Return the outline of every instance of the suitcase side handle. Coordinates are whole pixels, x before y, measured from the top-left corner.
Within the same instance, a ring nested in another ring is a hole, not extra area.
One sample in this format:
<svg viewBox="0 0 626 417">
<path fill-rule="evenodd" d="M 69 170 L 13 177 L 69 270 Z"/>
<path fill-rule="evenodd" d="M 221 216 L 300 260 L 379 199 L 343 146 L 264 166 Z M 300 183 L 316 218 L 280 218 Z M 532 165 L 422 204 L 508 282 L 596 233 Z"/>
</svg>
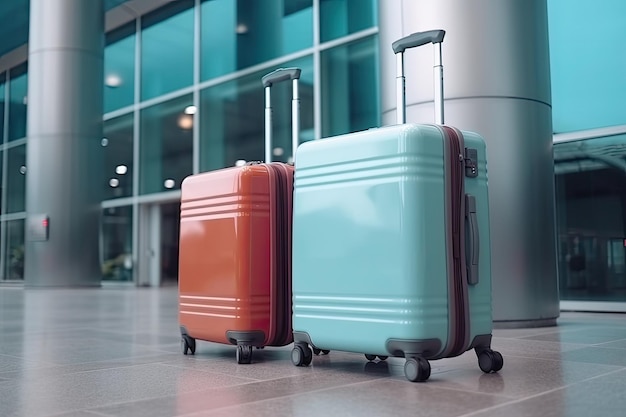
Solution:
<svg viewBox="0 0 626 417">
<path fill-rule="evenodd" d="M 466 194 L 465 199 L 466 223 L 467 227 L 466 236 L 466 257 L 467 279 L 469 285 L 476 285 L 479 281 L 479 260 L 480 244 L 476 205 L 476 197 L 470 194 Z"/>
<path fill-rule="evenodd" d="M 299 144 L 300 118 L 300 104 L 298 83 L 301 73 L 301 68 L 291 67 L 289 68 L 279 68 L 269 73 L 262 77 L 262 83 L 265 89 L 265 157 L 264 162 L 269 163 L 272 159 L 272 119 L 271 96 L 271 85 L 284 81 L 291 80 L 293 93 L 292 102 L 292 161 L 295 157 L 295 151 Z"/>
<path fill-rule="evenodd" d="M 444 121 L 443 92 L 443 71 L 441 46 L 445 35 L 445 30 L 432 30 L 424 32 L 417 32 L 402 38 L 392 43 L 392 47 L 396 56 L 397 112 L 397 123 L 402 124 L 406 123 L 406 98 L 405 87 L 404 54 L 405 50 L 411 48 L 421 46 L 431 42 L 434 45 L 435 59 L 433 70 L 435 89 L 434 93 L 435 115 L 435 123 L 442 125 Z"/>
</svg>

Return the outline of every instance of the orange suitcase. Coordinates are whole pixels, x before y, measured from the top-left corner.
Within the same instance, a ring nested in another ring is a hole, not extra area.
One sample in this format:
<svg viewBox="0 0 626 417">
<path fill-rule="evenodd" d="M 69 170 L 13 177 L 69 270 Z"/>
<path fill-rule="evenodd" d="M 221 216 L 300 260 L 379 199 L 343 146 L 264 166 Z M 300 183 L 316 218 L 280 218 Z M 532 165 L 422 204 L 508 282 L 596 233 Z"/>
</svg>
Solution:
<svg viewBox="0 0 626 417">
<path fill-rule="evenodd" d="M 237 345 L 237 363 L 252 363 L 252 347 L 283 346 L 293 342 L 291 323 L 291 236 L 293 177 L 293 165 L 276 162 L 264 163 L 253 163 L 190 176 L 183 181 L 181 191 L 179 286 L 179 318 L 183 354 L 195 353 L 196 339 L 220 343 Z M 297 88 L 300 70 L 295 68 L 277 70 L 263 77 L 266 105 L 266 161 L 271 161 L 271 120 L 270 89 L 272 84 L 286 80 L 293 80 L 293 131 L 294 151 L 297 146 L 299 125 L 299 101 Z"/>
</svg>

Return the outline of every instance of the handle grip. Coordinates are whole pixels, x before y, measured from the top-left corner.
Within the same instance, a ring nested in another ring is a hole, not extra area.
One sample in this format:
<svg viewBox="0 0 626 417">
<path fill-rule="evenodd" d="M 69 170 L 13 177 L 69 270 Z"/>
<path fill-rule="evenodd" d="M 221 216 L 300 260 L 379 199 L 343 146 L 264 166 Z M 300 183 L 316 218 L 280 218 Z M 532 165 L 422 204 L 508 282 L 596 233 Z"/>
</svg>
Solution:
<svg viewBox="0 0 626 417">
<path fill-rule="evenodd" d="M 279 68 L 269 73 L 262 77 L 262 81 L 265 91 L 265 156 L 264 161 L 268 163 L 272 162 L 272 119 L 271 96 L 271 89 L 272 85 L 283 81 L 292 80 L 292 159 L 295 159 L 295 152 L 299 144 L 300 116 L 299 80 L 301 73 L 301 68 L 291 67 L 289 68 Z"/>
<path fill-rule="evenodd" d="M 476 198 L 470 194 L 466 194 L 465 197 L 466 219 L 466 246 L 465 250 L 466 256 L 467 280 L 469 285 L 476 285 L 479 281 L 479 260 L 480 244 L 478 224 L 476 210 Z"/>
<path fill-rule="evenodd" d="M 280 68 L 273 71 L 269 73 L 262 77 L 262 82 L 264 87 L 271 87 L 273 84 L 288 80 L 299 79 L 301 74 L 301 69 L 293 67 L 289 68 Z"/>
<path fill-rule="evenodd" d="M 421 46 L 428 43 L 442 43 L 445 35 L 445 30 L 430 30 L 432 31 L 421 32 L 417 32 L 400 39 L 392 43 L 392 47 L 395 54 L 402 52 L 402 53 L 407 49 Z"/>
</svg>

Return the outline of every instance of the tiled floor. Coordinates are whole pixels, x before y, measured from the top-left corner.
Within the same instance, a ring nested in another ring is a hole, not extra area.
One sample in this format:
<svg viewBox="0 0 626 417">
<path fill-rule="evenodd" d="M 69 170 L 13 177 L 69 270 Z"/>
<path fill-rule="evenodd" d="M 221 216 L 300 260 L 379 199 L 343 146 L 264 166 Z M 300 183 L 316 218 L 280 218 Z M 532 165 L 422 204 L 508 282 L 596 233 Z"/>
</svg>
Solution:
<svg viewBox="0 0 626 417">
<path fill-rule="evenodd" d="M 380 363 L 368 363 L 363 355 L 338 352 L 316 357 L 309 368 L 294 367 L 290 360 L 290 347 L 255 350 L 253 365 L 236 365 L 234 347 L 200 342 L 195 356 L 182 356 L 177 318 L 176 288 L 151 289 L 125 288 L 50 290 L 0 287 L 0 417 L 61 416 L 65 417 L 128 416 L 170 417 L 179 416 L 270 417 L 291 416 L 331 417 L 338 416 L 582 416 L 626 416 L 626 315 L 563 313 L 558 327 L 514 330 L 495 330 L 493 347 L 503 353 L 505 364 L 500 374 L 483 374 L 478 368 L 475 355 L 471 352 L 453 359 L 432 361 L 432 375 L 427 383 L 410 383 L 403 376 L 404 359 L 392 358 Z"/>
</svg>

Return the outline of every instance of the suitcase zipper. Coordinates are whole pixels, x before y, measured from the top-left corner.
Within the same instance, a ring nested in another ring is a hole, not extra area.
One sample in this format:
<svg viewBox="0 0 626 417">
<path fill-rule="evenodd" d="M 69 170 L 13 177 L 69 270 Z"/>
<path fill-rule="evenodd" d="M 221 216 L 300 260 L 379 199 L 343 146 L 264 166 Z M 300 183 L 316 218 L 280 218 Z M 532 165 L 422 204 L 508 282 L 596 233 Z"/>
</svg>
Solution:
<svg viewBox="0 0 626 417">
<path fill-rule="evenodd" d="M 458 356 L 467 350 L 469 330 L 469 322 L 464 246 L 463 248 L 464 227 L 464 157 L 462 153 L 462 134 L 455 129 L 448 127 L 444 127 L 445 136 L 449 139 L 449 148 L 448 163 L 450 174 L 450 203 L 452 250 L 452 275 L 453 283 L 451 287 L 454 293 L 450 295 L 449 300 L 452 313 L 450 319 L 450 333 L 453 337 L 446 348 L 445 356 Z"/>
</svg>

